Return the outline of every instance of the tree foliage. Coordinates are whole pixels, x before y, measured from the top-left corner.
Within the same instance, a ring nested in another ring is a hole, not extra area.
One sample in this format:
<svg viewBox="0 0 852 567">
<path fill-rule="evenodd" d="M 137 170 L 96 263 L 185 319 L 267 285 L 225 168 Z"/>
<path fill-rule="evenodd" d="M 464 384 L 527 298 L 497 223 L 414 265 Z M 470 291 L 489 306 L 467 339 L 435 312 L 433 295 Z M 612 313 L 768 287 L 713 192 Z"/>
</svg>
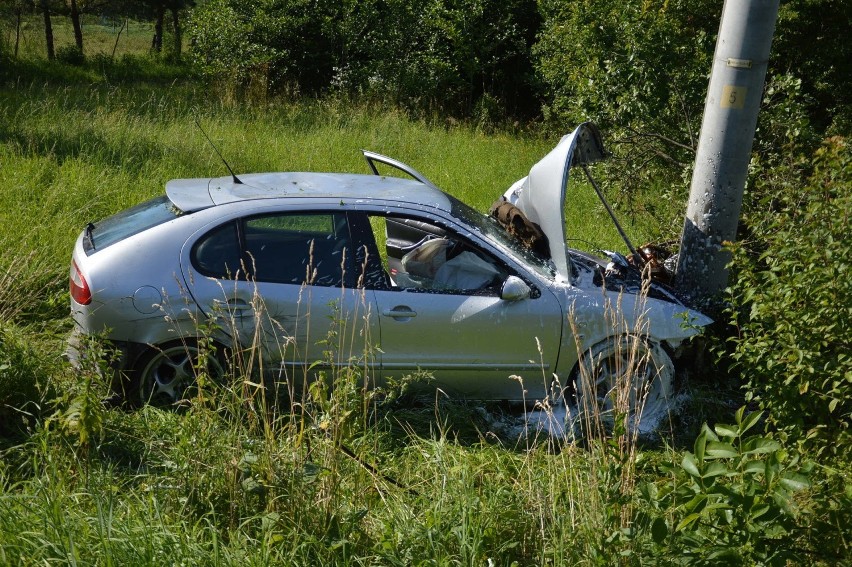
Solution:
<svg viewBox="0 0 852 567">
<path fill-rule="evenodd" d="M 547 89 L 545 115 L 558 131 L 566 131 L 570 125 L 589 120 L 596 121 L 607 134 L 615 157 L 624 163 L 624 178 L 642 184 L 648 181 L 647 173 L 666 174 L 669 181 L 676 180 L 693 159 L 722 4 L 705 0 L 676 0 L 664 2 L 612 2 L 605 0 L 582 0 L 568 3 L 555 0 L 543 0 L 541 4 L 546 26 L 535 49 L 537 68 Z"/>
<path fill-rule="evenodd" d="M 770 213 L 753 241 L 745 241 L 734 246 L 734 262 L 737 272 L 731 291 L 732 302 L 731 317 L 739 332 L 733 339 L 734 359 L 741 368 L 749 396 L 769 412 L 770 423 L 795 440 L 813 448 L 842 453 L 848 450 L 852 437 L 852 299 L 850 252 L 852 248 L 850 213 L 852 206 L 852 162 L 847 140 L 833 137 L 814 156 L 815 170 L 804 186 L 793 183 L 778 187 Z"/>
<path fill-rule="evenodd" d="M 383 99 L 414 110 L 468 117 L 491 99 L 509 115 L 531 115 L 539 107 L 529 53 L 540 23 L 534 0 L 502 2 L 495 0 L 349 0 L 342 2 L 327 0 L 213 0 L 194 11 L 191 31 L 196 60 L 209 76 L 225 76 L 240 86 L 261 71 L 272 90 L 292 90 L 311 95 L 332 91 Z"/>
</svg>

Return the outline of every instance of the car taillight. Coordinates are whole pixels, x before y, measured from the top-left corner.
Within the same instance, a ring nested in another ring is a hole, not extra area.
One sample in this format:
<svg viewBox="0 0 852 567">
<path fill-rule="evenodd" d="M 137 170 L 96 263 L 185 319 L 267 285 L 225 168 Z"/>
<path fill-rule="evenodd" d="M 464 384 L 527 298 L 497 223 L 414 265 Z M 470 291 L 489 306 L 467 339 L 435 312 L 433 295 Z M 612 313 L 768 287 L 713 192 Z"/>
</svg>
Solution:
<svg viewBox="0 0 852 567">
<path fill-rule="evenodd" d="M 70 274 L 70 295 L 75 302 L 81 305 L 87 305 L 91 302 L 92 296 L 87 282 L 78 267 L 75 261 L 72 260 L 72 264 Z"/>
</svg>

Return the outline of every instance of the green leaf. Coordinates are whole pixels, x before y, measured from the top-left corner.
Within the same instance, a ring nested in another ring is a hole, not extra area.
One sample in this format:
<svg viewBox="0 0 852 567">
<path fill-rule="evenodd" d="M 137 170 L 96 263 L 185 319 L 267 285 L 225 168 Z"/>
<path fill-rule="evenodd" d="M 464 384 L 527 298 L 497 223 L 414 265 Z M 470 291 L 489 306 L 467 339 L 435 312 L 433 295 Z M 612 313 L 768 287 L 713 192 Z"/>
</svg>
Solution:
<svg viewBox="0 0 852 567">
<path fill-rule="evenodd" d="M 705 450 L 707 439 L 706 431 L 702 430 L 703 431 L 699 434 L 694 443 L 694 454 L 696 459 L 698 463 L 703 463 L 705 454 Z"/>
<path fill-rule="evenodd" d="M 720 440 L 716 433 L 705 423 L 702 425 L 701 432 L 702 434 L 706 435 L 707 439 L 713 441 L 718 441 Z"/>
<path fill-rule="evenodd" d="M 727 468 L 723 462 L 717 461 L 713 461 L 715 462 L 710 462 L 701 478 L 707 479 L 719 476 L 732 474 L 732 472 Z"/>
<path fill-rule="evenodd" d="M 687 512 L 692 512 L 699 513 L 705 509 L 707 501 L 707 495 L 703 494 L 698 494 L 689 501 L 683 504 L 682 509 Z"/>
<path fill-rule="evenodd" d="M 740 426 L 740 435 L 745 433 L 755 425 L 759 422 L 764 412 L 752 412 L 746 416 Z"/>
<path fill-rule="evenodd" d="M 689 474 L 694 477 L 699 478 L 701 477 L 694 455 L 688 452 L 684 456 L 680 466 Z"/>
<path fill-rule="evenodd" d="M 746 407 L 744 406 L 740 406 L 736 412 L 735 415 L 736 424 L 741 425 L 743 421 L 743 417 Z"/>
<path fill-rule="evenodd" d="M 747 439 L 743 445 L 743 454 L 761 454 L 770 453 L 781 449 L 781 445 L 774 440 L 762 437 L 752 437 Z"/>
<path fill-rule="evenodd" d="M 743 468 L 743 472 L 749 474 L 761 474 L 765 472 L 765 465 L 764 461 L 760 460 L 750 460 L 745 463 Z"/>
<path fill-rule="evenodd" d="M 682 531 L 694 523 L 699 519 L 700 515 L 695 513 L 688 515 L 683 519 L 679 522 L 675 529 L 675 533 Z"/>
<path fill-rule="evenodd" d="M 738 435 L 738 431 L 737 427 L 731 425 L 723 424 L 715 424 L 714 428 L 717 434 L 721 437 L 732 439 L 736 438 Z"/>
<path fill-rule="evenodd" d="M 798 491 L 810 487 L 810 482 L 807 477 L 801 474 L 792 472 L 786 472 L 781 474 L 780 484 L 786 488 L 793 491 Z"/>
<path fill-rule="evenodd" d="M 750 517 L 752 520 L 756 519 L 765 514 L 770 510 L 770 507 L 767 503 L 762 505 L 756 506 L 750 511 Z"/>
<path fill-rule="evenodd" d="M 707 458 L 734 458 L 739 456 L 739 452 L 729 443 L 717 442 L 709 442 L 706 450 Z"/>
</svg>

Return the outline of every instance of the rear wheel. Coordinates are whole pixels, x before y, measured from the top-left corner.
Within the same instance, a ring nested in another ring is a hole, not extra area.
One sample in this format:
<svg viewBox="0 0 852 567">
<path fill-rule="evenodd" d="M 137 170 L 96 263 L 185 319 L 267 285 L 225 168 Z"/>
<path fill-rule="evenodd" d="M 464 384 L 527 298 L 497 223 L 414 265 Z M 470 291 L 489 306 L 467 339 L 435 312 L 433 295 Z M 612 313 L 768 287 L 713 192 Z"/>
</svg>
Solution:
<svg viewBox="0 0 852 567">
<path fill-rule="evenodd" d="M 201 349 L 193 342 L 176 342 L 149 351 L 140 357 L 130 378 L 127 395 L 130 403 L 135 406 L 147 404 L 159 407 L 177 407 L 187 402 L 198 393 L 199 382 L 208 381 L 221 384 L 225 375 L 225 367 L 220 350 L 214 347 Z"/>
<path fill-rule="evenodd" d="M 577 408 L 571 425 L 573 430 L 586 434 L 593 433 L 601 428 L 609 429 L 622 422 L 631 433 L 653 433 L 669 414 L 675 390 L 675 372 L 672 360 L 660 344 L 635 336 L 626 336 L 607 340 L 594 346 L 581 357 L 575 377 Z"/>
</svg>

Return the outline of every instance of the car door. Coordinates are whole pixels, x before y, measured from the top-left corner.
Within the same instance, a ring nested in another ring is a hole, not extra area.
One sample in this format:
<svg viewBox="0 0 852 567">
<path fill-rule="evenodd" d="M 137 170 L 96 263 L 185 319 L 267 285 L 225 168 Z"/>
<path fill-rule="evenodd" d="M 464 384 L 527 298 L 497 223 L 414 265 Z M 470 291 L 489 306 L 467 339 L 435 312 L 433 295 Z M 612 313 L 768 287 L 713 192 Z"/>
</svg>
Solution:
<svg viewBox="0 0 852 567">
<path fill-rule="evenodd" d="M 302 378 L 308 370 L 332 372 L 351 366 L 372 374 L 374 363 L 369 348 L 378 332 L 376 316 L 362 289 L 356 289 L 350 238 L 345 213 L 296 211 L 249 216 L 205 229 L 185 246 L 183 265 L 185 280 L 192 296 L 214 323 L 238 344 L 246 360 L 252 357 L 266 373 L 281 379 Z"/>
<path fill-rule="evenodd" d="M 559 302 L 546 287 L 535 288 L 531 297 L 514 301 L 501 299 L 501 286 L 508 276 L 514 275 L 531 282 L 530 274 L 522 274 L 472 240 L 427 218 L 397 217 L 383 212 L 368 215 L 375 256 L 381 260 L 385 278 L 373 278 L 368 284 L 374 294 L 380 327 L 381 372 L 383 378 L 404 376 L 422 370 L 434 376 L 435 385 L 451 394 L 480 399 L 518 399 L 543 397 L 549 387 L 559 354 L 563 317 Z"/>
</svg>

